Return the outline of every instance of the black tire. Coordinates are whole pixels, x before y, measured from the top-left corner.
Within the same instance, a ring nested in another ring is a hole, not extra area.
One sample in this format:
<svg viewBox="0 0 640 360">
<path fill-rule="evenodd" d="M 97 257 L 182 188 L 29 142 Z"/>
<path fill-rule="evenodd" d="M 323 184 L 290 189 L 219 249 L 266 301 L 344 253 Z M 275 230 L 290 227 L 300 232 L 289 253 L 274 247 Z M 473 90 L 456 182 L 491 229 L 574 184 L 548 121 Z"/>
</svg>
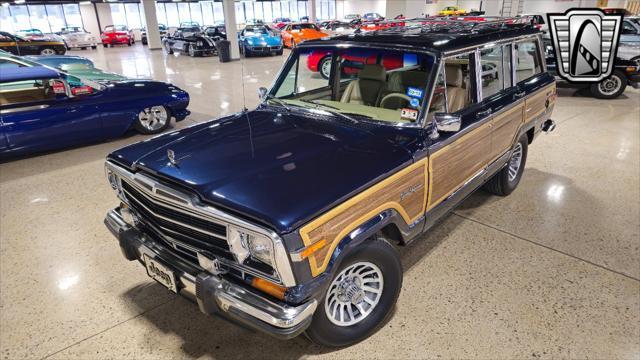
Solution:
<svg viewBox="0 0 640 360">
<path fill-rule="evenodd" d="M 325 72 L 323 72 L 323 68 L 325 63 L 328 62 L 330 63 L 332 58 L 330 56 L 326 56 L 320 60 L 318 64 L 318 68 L 321 76 L 325 79 L 329 79 L 330 74 L 325 74 Z"/>
<path fill-rule="evenodd" d="M 189 56 L 194 57 L 198 56 L 197 55 L 196 51 L 195 53 L 195 49 L 193 45 L 194 44 L 189 44 L 187 48 L 187 52 Z"/>
<path fill-rule="evenodd" d="M 88 48 L 85 47 L 81 47 L 81 50 L 85 50 Z"/>
<path fill-rule="evenodd" d="M 333 323 L 329 318 L 325 309 L 326 293 L 321 300 L 313 316 L 312 323 L 306 331 L 307 337 L 317 344 L 330 347 L 340 347 L 352 345 L 368 337 L 374 333 L 384 324 L 396 302 L 402 286 L 403 275 L 402 266 L 396 249 L 382 238 L 373 237 L 358 246 L 349 250 L 333 274 L 334 277 L 348 267 L 358 262 L 364 261 L 374 264 L 380 269 L 384 282 L 379 301 L 371 313 L 359 322 L 349 326 L 340 326 Z M 333 282 L 334 278 L 329 283 Z"/>
<path fill-rule="evenodd" d="M 168 128 L 171 123 L 172 116 L 171 113 L 170 109 L 165 106 L 162 106 L 166 112 L 167 116 L 167 120 L 165 124 L 160 128 L 154 130 L 150 130 L 144 127 L 141 123 L 139 118 L 136 118 L 136 119 L 133 124 L 133 128 L 139 133 L 141 134 L 148 135 L 157 134 L 162 132 Z"/>
<path fill-rule="evenodd" d="M 90 47 L 92 48 L 90 49 L 96 50 L 97 48 L 97 46 L 95 45 Z"/>
<path fill-rule="evenodd" d="M 108 48 L 108 44 L 103 44 L 104 49 L 105 48 Z"/>
<path fill-rule="evenodd" d="M 166 53 L 169 54 L 173 54 L 173 50 L 169 44 L 170 43 L 166 42 L 163 45 L 163 47 Z"/>
<path fill-rule="evenodd" d="M 528 150 L 528 138 L 526 134 L 523 134 L 516 143 L 511 150 L 511 157 L 505 166 L 488 181 L 484 185 L 485 190 L 493 194 L 500 196 L 506 196 L 512 193 L 518 185 L 522 177 L 525 168 Z M 516 174 L 514 178 L 511 178 L 509 174 L 510 170 L 510 164 L 519 146 L 521 150 L 521 160 Z"/>
<path fill-rule="evenodd" d="M 276 54 L 277 55 L 283 55 L 283 51 L 284 52 L 282 48 L 281 50 L 277 51 Z"/>
<path fill-rule="evenodd" d="M 133 43 L 131 39 L 130 39 L 127 44 L 128 46 L 132 46 Z"/>
<path fill-rule="evenodd" d="M 600 99 L 613 99 L 619 97 L 625 90 L 627 86 L 628 82 L 625 74 L 618 70 L 615 70 L 612 75 L 608 78 L 601 81 L 601 82 L 590 85 L 590 91 L 593 96 Z M 611 91 L 606 91 L 601 88 L 601 84 L 606 87 L 606 84 L 610 84 L 615 82 L 615 84 Z"/>
<path fill-rule="evenodd" d="M 243 52 L 245 57 L 248 58 L 248 57 L 252 57 L 253 55 L 252 51 L 246 48 L 245 48 Z"/>
</svg>

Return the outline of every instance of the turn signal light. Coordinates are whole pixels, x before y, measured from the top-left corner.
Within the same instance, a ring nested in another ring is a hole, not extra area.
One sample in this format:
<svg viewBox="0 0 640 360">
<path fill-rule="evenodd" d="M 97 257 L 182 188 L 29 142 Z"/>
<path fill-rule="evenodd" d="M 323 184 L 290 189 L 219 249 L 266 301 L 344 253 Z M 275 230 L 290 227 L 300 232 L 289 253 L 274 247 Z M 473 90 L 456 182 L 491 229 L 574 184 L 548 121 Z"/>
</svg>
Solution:
<svg viewBox="0 0 640 360">
<path fill-rule="evenodd" d="M 253 287 L 273 296 L 281 300 L 284 300 L 284 296 L 286 291 L 286 288 L 275 284 L 263 279 L 257 278 L 253 278 L 251 284 Z"/>
</svg>

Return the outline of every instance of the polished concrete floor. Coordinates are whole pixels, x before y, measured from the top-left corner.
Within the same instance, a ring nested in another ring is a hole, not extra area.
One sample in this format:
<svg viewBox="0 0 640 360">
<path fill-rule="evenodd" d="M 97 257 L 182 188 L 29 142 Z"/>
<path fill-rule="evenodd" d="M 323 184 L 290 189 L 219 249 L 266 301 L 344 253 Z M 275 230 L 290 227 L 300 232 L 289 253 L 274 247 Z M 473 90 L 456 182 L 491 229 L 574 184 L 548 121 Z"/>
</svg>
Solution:
<svg viewBox="0 0 640 360">
<path fill-rule="evenodd" d="M 619 100 L 599 101 L 568 89 L 562 90 L 554 116 L 559 128 L 532 144 L 523 181 L 512 195 L 503 199 L 478 192 L 427 235 L 401 250 L 406 279 L 393 317 L 378 333 L 360 344 L 342 350 L 322 349 L 301 338 L 285 342 L 245 330 L 219 319 L 204 317 L 193 304 L 172 294 L 148 278 L 138 263 L 124 261 L 114 239 L 102 224 L 105 212 L 118 203 L 103 174 L 103 160 L 108 151 L 145 138 L 136 136 L 0 164 L 0 357 L 10 359 L 37 358 L 83 359 L 100 358 L 333 358 L 502 358 L 640 358 L 640 91 L 629 88 Z M 269 85 L 285 57 L 253 58 L 221 65 L 217 59 L 165 55 L 137 44 L 133 47 L 71 52 L 93 58 L 99 67 L 124 74 L 171 81 L 191 93 L 191 116 L 180 127 L 257 105 L 257 87 Z"/>
</svg>

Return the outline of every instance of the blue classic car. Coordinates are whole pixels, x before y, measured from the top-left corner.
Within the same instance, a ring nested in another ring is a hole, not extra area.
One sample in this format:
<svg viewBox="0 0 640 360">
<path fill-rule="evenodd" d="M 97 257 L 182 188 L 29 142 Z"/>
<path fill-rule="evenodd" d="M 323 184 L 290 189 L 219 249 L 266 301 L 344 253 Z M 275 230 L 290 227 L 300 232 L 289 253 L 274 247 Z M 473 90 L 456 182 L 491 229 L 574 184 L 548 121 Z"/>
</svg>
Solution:
<svg viewBox="0 0 640 360">
<path fill-rule="evenodd" d="M 345 346 L 359 342 L 376 331 L 391 316 L 402 285 L 403 269 L 396 246 L 426 239 L 422 235 L 479 187 L 502 197 L 516 190 L 525 172 L 528 147 L 542 131 L 551 131 L 556 126 L 550 118 L 556 99 L 556 84 L 544 65 L 540 31 L 529 24 L 501 24 L 477 22 L 471 27 L 445 19 L 436 27 L 428 25 L 306 41 L 294 48 L 270 90 L 260 89 L 262 102 L 257 108 L 153 138 L 113 152 L 107 157 L 106 175 L 120 205 L 108 212 L 105 221 L 127 260 L 140 262 L 149 276 L 172 291 L 197 302 L 203 314 L 224 316 L 244 325 L 281 338 L 290 338 L 305 332 L 309 339 L 326 346 Z M 328 52 L 332 60 L 328 80 L 306 69 L 308 57 L 319 51 Z M 372 61 L 351 61 L 363 53 L 371 54 Z M 485 78 L 480 63 L 496 70 Z M 389 59 L 401 59 L 392 70 L 385 67 Z"/>
<path fill-rule="evenodd" d="M 283 43 L 280 34 L 265 25 L 249 25 L 238 34 L 239 40 L 240 51 L 246 58 L 257 54 L 268 55 L 272 54 L 281 55 L 283 54 Z"/>
<path fill-rule="evenodd" d="M 186 92 L 172 85 L 163 82 L 143 80 L 133 80 L 104 85 L 85 79 L 75 77 L 44 66 L 23 66 L 17 63 L 5 61 L 2 65 L 0 78 L 0 159 L 103 140 L 120 136 L 132 128 L 143 134 L 154 134 L 164 131 L 170 124 L 171 116 L 180 121 L 188 115 L 189 96 Z"/>
</svg>

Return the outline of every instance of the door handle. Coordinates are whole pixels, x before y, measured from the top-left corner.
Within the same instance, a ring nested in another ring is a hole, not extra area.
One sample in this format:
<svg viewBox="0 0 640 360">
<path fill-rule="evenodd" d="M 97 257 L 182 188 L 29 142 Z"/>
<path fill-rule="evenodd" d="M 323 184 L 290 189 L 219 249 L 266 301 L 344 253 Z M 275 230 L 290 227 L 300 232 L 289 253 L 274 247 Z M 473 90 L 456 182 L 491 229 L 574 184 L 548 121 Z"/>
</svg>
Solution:
<svg viewBox="0 0 640 360">
<path fill-rule="evenodd" d="M 524 91 L 519 92 L 515 93 L 515 97 L 518 98 L 520 98 L 526 95 L 526 92 Z"/>
<path fill-rule="evenodd" d="M 492 109 L 488 109 L 486 110 L 480 111 L 476 114 L 481 117 L 482 117 L 490 115 L 492 113 Z"/>
</svg>

